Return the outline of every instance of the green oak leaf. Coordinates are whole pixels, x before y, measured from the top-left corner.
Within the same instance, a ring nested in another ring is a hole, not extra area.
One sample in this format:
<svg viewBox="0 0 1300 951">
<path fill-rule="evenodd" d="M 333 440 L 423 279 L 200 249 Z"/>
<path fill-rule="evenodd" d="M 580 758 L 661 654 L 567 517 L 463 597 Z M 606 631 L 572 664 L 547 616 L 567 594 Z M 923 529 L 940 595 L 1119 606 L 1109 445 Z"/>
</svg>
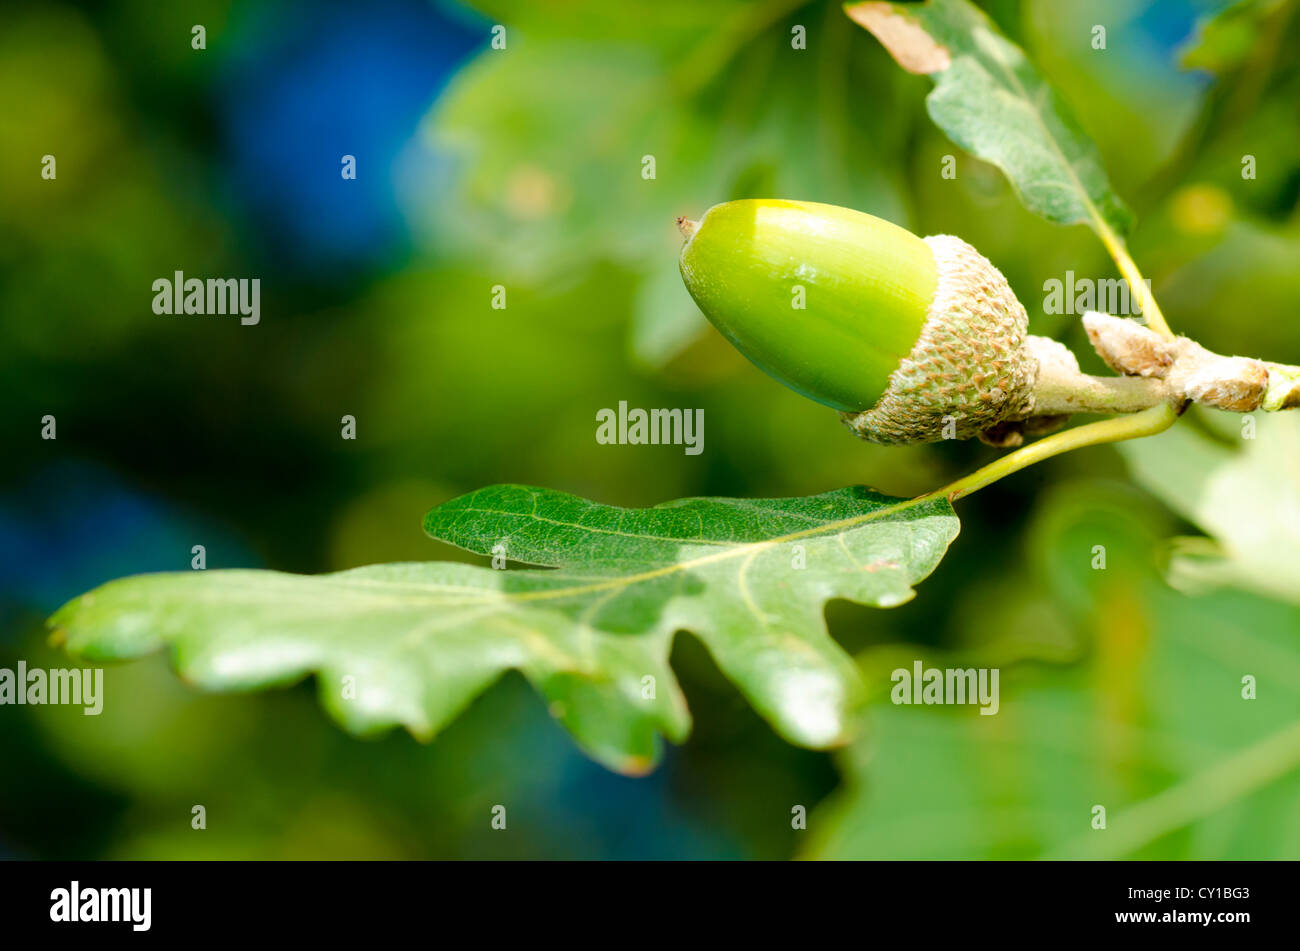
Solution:
<svg viewBox="0 0 1300 951">
<path fill-rule="evenodd" d="M 1236 446 L 1215 440 L 1184 425 L 1153 438 L 1119 446 L 1137 481 L 1211 537 L 1175 538 L 1169 569 L 1170 583 L 1190 593 L 1225 584 L 1300 605 L 1300 418 L 1290 412 L 1233 418 L 1227 433 Z"/>
<path fill-rule="evenodd" d="M 508 485 L 485 488 L 438 506 L 425 517 L 428 534 L 471 551 L 543 568 L 502 570 L 456 563 L 388 564 L 313 577 L 247 569 L 142 575 L 110 582 L 66 604 L 49 622 L 72 654 L 90 661 L 130 659 L 169 646 L 180 676 L 204 689 L 247 689 L 288 684 L 315 673 L 322 704 L 346 729 L 364 734 L 402 724 L 418 737 L 430 738 L 507 670 L 518 670 L 533 683 L 585 751 L 612 769 L 633 774 L 648 771 L 660 756 L 660 734 L 681 743 L 689 732 L 690 716 L 668 660 L 675 631 L 690 630 L 706 645 L 720 668 L 781 735 L 795 743 L 821 749 L 846 743 L 859 684 L 855 666 L 827 632 L 822 607 L 832 597 L 888 608 L 911 599 L 914 585 L 934 569 L 959 529 L 947 500 L 899 500 L 854 487 L 803 498 L 752 500 L 696 497 L 638 510 L 602 505 L 553 490 Z"/>
<path fill-rule="evenodd" d="M 931 119 L 957 144 L 1002 170 L 1026 208 L 1057 224 L 1088 224 L 1103 237 L 1126 234 L 1132 224 L 1132 214 L 1111 187 L 1098 151 L 1057 93 L 1044 80 L 1018 46 L 1007 39 L 984 13 L 966 0 L 932 0 L 922 5 L 880 2 L 855 2 L 844 5 L 848 16 L 875 35 L 904 70 L 929 76 L 935 84 L 926 101 Z"/>
</svg>

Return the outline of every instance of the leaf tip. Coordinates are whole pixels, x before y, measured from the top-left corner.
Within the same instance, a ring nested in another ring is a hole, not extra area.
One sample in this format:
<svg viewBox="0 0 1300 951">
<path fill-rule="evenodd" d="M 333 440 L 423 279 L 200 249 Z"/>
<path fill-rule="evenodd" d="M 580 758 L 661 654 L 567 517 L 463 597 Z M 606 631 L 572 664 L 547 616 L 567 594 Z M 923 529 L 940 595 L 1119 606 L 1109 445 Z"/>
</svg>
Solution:
<svg viewBox="0 0 1300 951">
<path fill-rule="evenodd" d="M 914 19 L 896 10 L 892 3 L 870 0 L 866 2 L 845 3 L 844 9 L 847 16 L 859 25 L 871 32 L 903 69 L 915 74 L 928 75 L 944 71 L 952 64 L 948 49 L 939 43 Z"/>
<path fill-rule="evenodd" d="M 657 758 L 653 756 L 641 755 L 629 755 L 620 758 L 611 764 L 618 774 L 634 778 L 644 777 L 654 771 L 657 764 Z"/>
</svg>

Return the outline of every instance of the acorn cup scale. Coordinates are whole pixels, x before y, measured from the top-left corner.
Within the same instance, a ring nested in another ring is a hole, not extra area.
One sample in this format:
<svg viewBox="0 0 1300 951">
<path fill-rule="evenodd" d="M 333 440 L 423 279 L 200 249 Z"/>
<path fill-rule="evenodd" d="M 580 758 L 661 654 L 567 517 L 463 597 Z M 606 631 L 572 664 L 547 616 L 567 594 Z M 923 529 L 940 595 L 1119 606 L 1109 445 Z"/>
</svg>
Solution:
<svg viewBox="0 0 1300 951">
<path fill-rule="evenodd" d="M 679 260 L 686 287 L 709 320 L 758 367 L 796 391 L 840 411 L 846 423 L 862 438 L 881 443 L 925 442 L 978 435 L 1007 420 L 1023 419 L 1031 413 L 1038 362 L 1026 343 L 1028 318 L 1001 273 L 965 242 L 950 236 L 918 237 L 890 222 L 856 211 L 818 203 L 766 199 L 734 201 L 712 207 L 699 222 L 678 219 L 686 240 Z"/>
</svg>

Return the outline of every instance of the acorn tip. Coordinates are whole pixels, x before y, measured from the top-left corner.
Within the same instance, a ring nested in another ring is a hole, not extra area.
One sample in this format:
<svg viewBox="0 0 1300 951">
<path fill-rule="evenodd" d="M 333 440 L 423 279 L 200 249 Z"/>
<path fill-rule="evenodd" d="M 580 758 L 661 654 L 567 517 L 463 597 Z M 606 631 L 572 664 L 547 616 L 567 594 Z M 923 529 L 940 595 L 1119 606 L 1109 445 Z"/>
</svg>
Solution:
<svg viewBox="0 0 1300 951">
<path fill-rule="evenodd" d="M 700 223 L 685 216 L 678 216 L 676 219 L 677 226 L 685 239 L 689 240 L 697 232 Z"/>
</svg>

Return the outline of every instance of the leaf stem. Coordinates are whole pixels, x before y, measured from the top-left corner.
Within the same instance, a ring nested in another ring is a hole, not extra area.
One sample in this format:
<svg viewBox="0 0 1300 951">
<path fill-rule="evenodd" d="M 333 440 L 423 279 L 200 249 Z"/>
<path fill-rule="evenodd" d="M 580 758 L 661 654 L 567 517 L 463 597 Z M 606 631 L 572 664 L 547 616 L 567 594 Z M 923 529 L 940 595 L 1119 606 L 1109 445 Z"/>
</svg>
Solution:
<svg viewBox="0 0 1300 951">
<path fill-rule="evenodd" d="M 1174 339 L 1174 335 L 1140 271 L 1128 252 L 1124 242 L 1101 217 L 1097 215 L 1095 222 L 1098 234 L 1129 286 L 1131 294 L 1136 295 L 1140 310 L 1149 328 L 1167 339 Z"/>
<path fill-rule="evenodd" d="M 1008 454 L 968 475 L 926 495 L 922 499 L 946 497 L 951 503 L 1005 477 L 1053 456 L 1080 448 L 1154 435 L 1170 427 L 1181 416 L 1182 408 L 1174 403 L 1165 402 L 1133 415 L 1099 421 L 1054 434 Z"/>
</svg>

